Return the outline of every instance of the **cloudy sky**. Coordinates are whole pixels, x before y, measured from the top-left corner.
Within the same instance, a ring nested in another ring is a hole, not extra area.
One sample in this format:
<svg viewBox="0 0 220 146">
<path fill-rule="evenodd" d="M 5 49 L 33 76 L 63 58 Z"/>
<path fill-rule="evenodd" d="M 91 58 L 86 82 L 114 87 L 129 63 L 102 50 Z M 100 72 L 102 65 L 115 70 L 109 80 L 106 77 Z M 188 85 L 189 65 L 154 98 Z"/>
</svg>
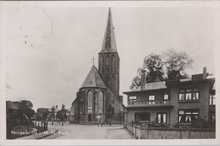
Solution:
<svg viewBox="0 0 220 146">
<path fill-rule="evenodd" d="M 90 69 L 92 65 L 92 58 L 96 57 L 95 64 L 97 67 L 98 53 L 101 49 L 107 20 L 108 6 L 102 6 L 82 7 L 74 5 L 74 2 L 55 2 L 1 2 L 2 6 L 1 17 L 1 33 L 2 47 L 5 53 L 3 54 L 7 61 L 4 62 L 7 75 L 6 76 L 6 99 L 11 100 L 17 100 L 26 99 L 32 101 L 36 110 L 39 107 L 49 107 L 64 104 L 69 108 Z M 142 65 L 144 57 L 148 55 L 152 52 L 156 53 L 160 53 L 167 49 L 172 48 L 186 52 L 194 61 L 193 68 L 187 71 L 189 74 L 200 73 L 205 65 L 210 73 L 214 73 L 215 49 L 215 31 L 216 25 L 215 10 L 211 7 L 151 7 L 145 6 L 141 7 L 127 6 L 126 7 L 112 5 L 113 22 L 115 29 L 116 42 L 120 58 L 120 92 L 128 90 L 132 80 L 136 73 L 137 68 Z"/>
</svg>

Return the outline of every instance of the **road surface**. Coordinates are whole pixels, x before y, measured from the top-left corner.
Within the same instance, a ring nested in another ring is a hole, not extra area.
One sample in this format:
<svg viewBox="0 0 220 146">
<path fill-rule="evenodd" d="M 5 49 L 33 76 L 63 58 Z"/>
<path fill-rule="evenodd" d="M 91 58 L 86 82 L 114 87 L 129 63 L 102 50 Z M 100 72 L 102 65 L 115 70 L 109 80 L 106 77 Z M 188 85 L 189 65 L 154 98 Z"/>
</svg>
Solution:
<svg viewBox="0 0 220 146">
<path fill-rule="evenodd" d="M 58 130 L 56 133 L 46 137 L 43 139 L 134 139 L 134 138 L 127 130 L 123 128 L 123 125 L 111 125 L 113 126 L 106 125 L 98 127 L 97 125 L 89 125 L 71 124 L 67 124 L 67 123 L 63 126 L 60 124 L 55 123 L 54 125 L 49 124 L 49 130 Z"/>
</svg>

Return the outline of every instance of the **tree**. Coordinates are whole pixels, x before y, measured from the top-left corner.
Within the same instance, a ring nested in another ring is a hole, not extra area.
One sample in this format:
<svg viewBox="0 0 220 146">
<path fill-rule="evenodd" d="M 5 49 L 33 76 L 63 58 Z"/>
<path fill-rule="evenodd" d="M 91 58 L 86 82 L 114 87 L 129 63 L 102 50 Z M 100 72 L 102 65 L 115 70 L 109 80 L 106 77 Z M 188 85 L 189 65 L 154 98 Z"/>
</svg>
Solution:
<svg viewBox="0 0 220 146">
<path fill-rule="evenodd" d="M 147 83 L 151 82 L 160 81 L 164 80 L 163 74 L 164 76 L 163 67 L 163 63 L 160 55 L 152 54 L 148 55 L 150 56 L 145 57 L 144 61 L 143 70 L 146 70 L 147 72 L 146 81 Z"/>
<path fill-rule="evenodd" d="M 52 106 L 51 111 L 51 116 L 52 124 L 53 126 L 53 122 L 55 117 L 55 106 Z"/>
<path fill-rule="evenodd" d="M 22 123 L 25 123 L 29 121 L 31 117 L 35 114 L 35 111 L 32 109 L 33 105 L 31 101 L 26 100 L 22 100 L 20 101 L 21 105 L 20 107 L 21 113 Z"/>
<path fill-rule="evenodd" d="M 151 54 L 144 58 L 143 66 L 139 68 L 138 67 L 137 74 L 133 79 L 131 84 L 130 89 L 133 90 L 137 88 L 141 85 L 141 75 L 143 70 L 147 71 L 146 72 L 146 83 L 161 81 L 168 80 L 178 80 L 183 78 L 187 78 L 187 73 L 184 71 L 188 68 L 190 68 L 193 61 L 185 52 L 177 51 L 173 49 L 168 49 L 163 53 L 159 55 L 151 53 Z"/>
<path fill-rule="evenodd" d="M 167 79 L 170 80 L 178 80 L 183 78 L 187 78 L 188 75 L 187 74 L 185 71 L 185 69 L 190 68 L 193 62 L 193 61 L 185 52 L 179 51 L 179 52 L 173 49 L 169 49 L 163 54 L 164 58 L 164 63 L 166 70 Z"/>
<path fill-rule="evenodd" d="M 163 62 L 161 57 L 162 56 L 151 53 L 153 54 L 151 54 L 144 58 L 143 66 L 137 70 L 137 76 L 134 77 L 132 83 L 130 87 L 130 89 L 134 89 L 140 86 L 141 82 L 141 75 L 143 70 L 147 71 L 146 72 L 146 82 L 148 83 L 150 82 L 161 81 L 165 79 L 164 76 L 163 66 Z"/>
<path fill-rule="evenodd" d="M 137 71 L 137 75 L 133 78 L 132 83 L 130 87 L 130 89 L 135 89 L 139 87 L 141 83 L 141 72 L 142 68 L 139 68 Z"/>
</svg>

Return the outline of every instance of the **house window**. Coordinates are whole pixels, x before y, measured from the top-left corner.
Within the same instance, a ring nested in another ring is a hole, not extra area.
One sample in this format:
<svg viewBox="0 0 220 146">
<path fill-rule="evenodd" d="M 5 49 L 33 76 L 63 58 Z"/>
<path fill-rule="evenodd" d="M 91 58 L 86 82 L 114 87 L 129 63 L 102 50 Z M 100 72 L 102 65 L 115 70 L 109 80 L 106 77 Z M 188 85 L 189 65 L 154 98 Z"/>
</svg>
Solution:
<svg viewBox="0 0 220 146">
<path fill-rule="evenodd" d="M 135 118 L 134 116 L 134 118 L 135 122 L 146 121 L 150 121 L 150 113 L 148 112 L 136 112 L 138 113 L 134 113 Z"/>
<path fill-rule="evenodd" d="M 136 96 L 129 96 L 129 101 L 136 101 Z"/>
<path fill-rule="evenodd" d="M 190 89 L 192 88 L 188 88 L 186 89 L 180 89 L 179 92 L 179 101 L 194 101 L 199 100 L 199 89 L 198 88 L 194 88 Z"/>
<path fill-rule="evenodd" d="M 165 93 L 164 96 L 164 100 L 168 100 L 169 99 L 169 95 Z"/>
<path fill-rule="evenodd" d="M 157 122 L 160 123 L 167 123 L 167 113 L 159 112 L 161 113 L 157 113 Z"/>
<path fill-rule="evenodd" d="M 186 109 L 182 110 L 183 109 L 179 110 L 178 115 L 178 119 L 179 123 L 192 123 L 193 120 L 198 119 L 199 115 L 199 110 L 197 109 Z"/>
<path fill-rule="evenodd" d="M 150 102 L 151 101 L 155 100 L 155 95 L 150 95 L 149 98 Z"/>
<path fill-rule="evenodd" d="M 186 92 L 186 97 L 185 95 L 186 99 L 187 100 L 191 100 L 192 98 L 192 90 L 191 89 L 187 89 Z"/>
<path fill-rule="evenodd" d="M 213 96 L 213 105 L 217 104 L 216 103 L 216 99 L 214 94 Z"/>
<path fill-rule="evenodd" d="M 179 100 L 181 101 L 185 99 L 185 91 L 183 89 L 179 91 Z"/>
<path fill-rule="evenodd" d="M 215 95 L 211 95 L 210 93 L 209 100 L 209 105 L 215 105 L 216 103 L 215 99 Z"/>
</svg>

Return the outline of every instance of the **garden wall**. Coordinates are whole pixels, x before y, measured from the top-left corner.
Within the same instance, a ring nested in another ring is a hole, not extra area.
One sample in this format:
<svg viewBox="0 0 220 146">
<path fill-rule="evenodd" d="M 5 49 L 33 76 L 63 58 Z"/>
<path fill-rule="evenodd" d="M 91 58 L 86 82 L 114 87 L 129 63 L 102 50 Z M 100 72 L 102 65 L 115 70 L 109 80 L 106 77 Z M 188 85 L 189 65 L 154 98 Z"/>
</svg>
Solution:
<svg viewBox="0 0 220 146">
<path fill-rule="evenodd" d="M 128 131 L 132 134 L 138 139 L 214 139 L 215 137 L 215 130 L 209 129 L 189 129 L 171 128 L 149 128 L 137 126 L 131 125 L 127 125 L 127 127 Z"/>
</svg>

